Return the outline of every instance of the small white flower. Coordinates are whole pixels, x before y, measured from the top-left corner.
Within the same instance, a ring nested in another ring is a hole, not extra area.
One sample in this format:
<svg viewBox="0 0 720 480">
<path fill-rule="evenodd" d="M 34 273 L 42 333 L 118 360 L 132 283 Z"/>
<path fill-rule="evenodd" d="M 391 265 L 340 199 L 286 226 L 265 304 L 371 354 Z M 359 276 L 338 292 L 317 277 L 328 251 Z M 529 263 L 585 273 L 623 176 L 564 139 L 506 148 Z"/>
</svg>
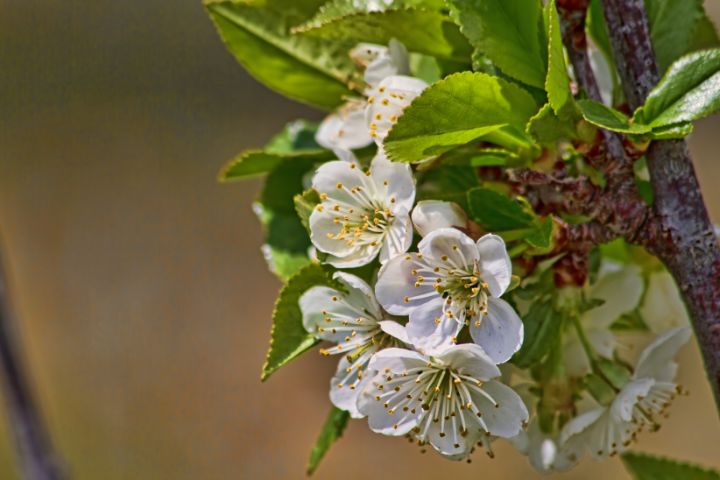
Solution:
<svg viewBox="0 0 720 480">
<path fill-rule="evenodd" d="M 411 217 L 415 228 L 421 236 L 425 236 L 435 229 L 444 228 L 458 227 L 462 228 L 466 227 L 467 221 L 467 216 L 463 209 L 457 203 L 435 200 L 425 200 L 417 203 L 412 212 Z"/>
<path fill-rule="evenodd" d="M 310 288 L 300 298 L 299 303 L 303 316 L 303 324 L 306 330 L 319 338 L 337 344 L 333 347 L 320 350 L 323 355 L 344 354 L 330 383 L 330 399 L 336 407 L 349 411 L 353 418 L 359 418 L 363 416 L 357 409 L 357 397 L 360 391 L 364 373 L 371 356 L 382 348 L 400 345 L 397 339 L 404 339 L 404 327 L 392 320 L 383 320 L 384 315 L 374 296 L 371 287 L 360 278 L 344 272 L 336 272 L 333 277 L 344 286 L 345 293 L 326 286 L 318 286 Z"/>
<path fill-rule="evenodd" d="M 327 262 L 337 267 L 348 268 L 361 266 L 369 263 L 379 255 L 383 263 L 393 256 L 406 252 L 411 243 L 413 231 L 409 213 L 413 205 L 415 194 L 415 184 L 409 165 L 390 162 L 380 153 L 373 159 L 369 171 L 363 171 L 356 162 L 334 161 L 321 165 L 313 178 L 313 188 L 320 194 L 321 202 L 312 213 L 309 220 L 312 242 L 318 250 L 329 254 Z"/>
<path fill-rule="evenodd" d="M 384 78 L 379 84 L 375 94 L 368 97 L 368 107 L 366 111 L 366 117 L 369 127 L 370 135 L 380 147 L 390 130 L 413 100 L 429 85 L 422 80 L 414 77 L 397 75 Z"/>
<path fill-rule="evenodd" d="M 429 443 L 440 453 L 453 459 L 461 459 L 468 455 L 478 441 L 487 442 L 489 435 L 508 438 L 517 434 L 528 417 L 527 409 L 516 391 L 493 379 L 500 375 L 499 369 L 480 347 L 472 344 L 464 344 L 450 347 L 432 358 L 406 349 L 392 348 L 383 350 L 374 355 L 367 370 L 375 373 L 365 386 L 358 400 L 358 410 L 368 416 L 369 427 L 375 432 L 393 436 L 410 435 L 422 444 Z"/>
<path fill-rule="evenodd" d="M 419 252 L 395 257 L 381 269 L 376 286 L 377 299 L 389 313 L 409 316 L 407 330 L 409 338 L 416 347 L 429 353 L 453 343 L 463 326 L 469 325 L 472 338 L 497 363 L 504 363 L 520 348 L 523 338 L 523 324 L 512 307 L 499 298 L 510 286 L 512 265 L 503 241 L 499 236 L 487 234 L 475 242 L 459 230 L 452 228 L 443 228 L 432 231 L 418 245 Z"/>
<path fill-rule="evenodd" d="M 371 44 L 363 43 L 354 48 L 350 53 L 351 58 L 358 64 L 365 68 L 364 79 L 367 87 L 365 91 L 365 96 L 370 96 L 375 94 L 380 83 L 385 78 L 396 75 L 408 75 L 410 71 L 408 52 L 404 45 L 395 39 L 391 39 L 387 47 Z"/>
<path fill-rule="evenodd" d="M 543 432 L 537 416 L 530 421 L 526 431 L 522 431 L 516 436 L 510 439 L 510 443 L 521 453 L 527 456 L 530 463 L 539 473 L 549 473 L 555 471 L 564 471 L 569 469 L 576 464 L 579 457 L 579 452 L 570 451 L 567 445 L 560 446 L 558 435 L 550 435 Z"/>
<path fill-rule="evenodd" d="M 624 385 L 610 404 L 590 410 L 573 419 L 564 426 L 561 435 L 561 442 L 576 451 L 581 452 L 588 449 L 593 456 L 598 459 L 623 452 L 645 427 L 657 427 L 655 416 L 664 412 L 676 395 L 679 389 L 674 380 L 677 370 L 677 365 L 673 359 L 680 348 L 690 337 L 690 331 L 687 326 L 670 330 L 659 336 L 644 349 L 640 356 L 633 374 L 628 383 Z"/>
<path fill-rule="evenodd" d="M 326 117 L 320 125 L 315 136 L 316 142 L 323 147 L 333 151 L 341 158 L 346 157 L 346 152 L 355 149 L 365 147 L 373 142 L 365 118 L 365 103 L 356 99 L 348 102 L 334 113 Z"/>
<path fill-rule="evenodd" d="M 653 332 L 660 332 L 672 327 L 688 325 L 689 321 L 686 309 L 674 280 L 669 272 L 662 270 L 650 274 L 646 293 L 640 308 L 640 313 L 643 319 Z"/>
<path fill-rule="evenodd" d="M 617 344 L 615 337 L 610 330 L 610 326 L 623 315 L 632 311 L 638 306 L 644 290 L 644 284 L 639 267 L 631 265 L 621 265 L 607 262 L 603 265 L 597 281 L 585 290 L 588 298 L 602 300 L 604 303 L 585 312 L 581 317 L 581 324 L 592 347 L 601 357 L 609 359 L 613 357 Z M 564 355 L 567 374 L 574 376 L 582 376 L 590 372 L 590 365 L 583 347 L 574 329 L 570 329 L 565 337 L 565 351 Z"/>
</svg>

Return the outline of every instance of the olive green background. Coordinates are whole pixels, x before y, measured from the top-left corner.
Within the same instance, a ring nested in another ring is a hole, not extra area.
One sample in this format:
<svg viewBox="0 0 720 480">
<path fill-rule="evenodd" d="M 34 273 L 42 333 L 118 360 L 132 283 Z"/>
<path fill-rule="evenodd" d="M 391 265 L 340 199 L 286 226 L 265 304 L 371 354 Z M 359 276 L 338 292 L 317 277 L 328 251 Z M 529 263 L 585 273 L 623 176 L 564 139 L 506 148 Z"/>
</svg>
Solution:
<svg viewBox="0 0 720 480">
<path fill-rule="evenodd" d="M 261 145 L 286 122 L 297 117 L 322 118 L 320 113 L 279 97 L 253 81 L 222 47 L 198 0 L 94 1 L 0 0 L 0 228 L 12 277 L 14 299 L 22 321 L 20 332 L 37 392 L 56 444 L 76 479 L 302 479 L 307 455 L 328 409 L 327 387 L 335 362 L 310 353 L 260 385 L 259 374 L 267 344 L 273 300 L 280 283 L 267 271 L 259 251 L 262 233 L 250 209 L 259 181 L 220 186 L 214 179 L 223 162 L 242 149 Z M 410 478 L 536 478 L 525 458 L 498 444 L 495 461 L 477 453 L 472 465 L 448 462 L 433 454 L 422 455 L 405 441 L 371 434 L 363 421 L 355 421 L 321 466 L 317 479 Z M 692 394 L 678 400 L 660 432 L 643 436 L 639 448 L 720 467 L 720 427 L 694 344 L 683 351 L 680 378 Z M 702 121 L 690 142 L 713 218 L 720 221 L 719 119 Z M 626 478 L 618 459 L 599 464 L 587 459 L 578 469 L 557 478 L 595 479 Z M 0 480 L 16 478 L 5 429 L 0 429 Z M 708 0 L 716 19 L 720 16 L 718 1 Z"/>
</svg>

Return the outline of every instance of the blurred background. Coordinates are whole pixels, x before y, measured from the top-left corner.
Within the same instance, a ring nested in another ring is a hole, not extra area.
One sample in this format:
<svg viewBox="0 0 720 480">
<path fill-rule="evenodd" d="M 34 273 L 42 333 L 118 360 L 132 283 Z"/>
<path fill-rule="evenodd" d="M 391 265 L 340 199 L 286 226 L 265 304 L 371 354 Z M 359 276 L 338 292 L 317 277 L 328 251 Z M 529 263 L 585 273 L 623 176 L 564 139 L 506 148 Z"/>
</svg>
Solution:
<svg viewBox="0 0 720 480">
<path fill-rule="evenodd" d="M 320 119 L 320 114 L 283 98 L 254 82 L 225 50 L 198 0 L 92 1 L 0 0 L 0 226 L 29 369 L 55 442 L 75 479 L 302 479 L 306 459 L 328 409 L 327 387 L 335 362 L 310 353 L 260 384 L 259 374 L 267 346 L 271 311 L 279 283 L 267 270 L 259 250 L 263 235 L 249 205 L 258 192 L 259 181 L 219 186 L 214 177 L 224 162 L 242 149 L 261 145 L 288 121 L 300 117 Z M 447 462 L 436 455 L 422 455 L 406 441 L 373 435 L 362 421 L 351 422 L 342 440 L 334 446 L 316 474 L 317 479 L 408 478 L 536 478 L 525 459 L 506 446 L 498 446 L 495 461 L 477 453 L 473 464 Z M 661 431 L 642 437 L 638 449 L 719 467 L 720 426 L 694 343 L 683 350 L 680 379 L 692 394 L 677 401 Z M 720 223 L 720 164 L 717 160 L 720 117 L 701 122 L 690 141 L 713 219 Z M 589 460 L 559 479 L 627 479 L 618 459 L 599 464 Z M 0 421 L 0 479 L 17 479 L 6 430 Z M 720 1 L 707 0 L 715 20 L 720 19 Z"/>
</svg>

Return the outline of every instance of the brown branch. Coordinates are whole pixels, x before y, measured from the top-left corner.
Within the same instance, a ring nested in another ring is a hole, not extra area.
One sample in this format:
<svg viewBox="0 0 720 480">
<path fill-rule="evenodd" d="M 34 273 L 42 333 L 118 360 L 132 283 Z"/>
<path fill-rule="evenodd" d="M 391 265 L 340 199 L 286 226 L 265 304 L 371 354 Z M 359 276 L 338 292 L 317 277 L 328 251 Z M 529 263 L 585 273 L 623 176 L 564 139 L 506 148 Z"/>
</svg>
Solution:
<svg viewBox="0 0 720 480">
<path fill-rule="evenodd" d="M 59 457 L 54 453 L 39 412 L 32 397 L 21 359 L 20 351 L 15 330 L 16 324 L 9 298 L 7 279 L 0 257 L 0 372 L 4 394 L 8 420 L 19 459 L 22 478 L 30 480 L 57 480 L 63 478 L 60 467 Z"/>
<path fill-rule="evenodd" d="M 647 152 L 648 164 L 655 201 L 653 206 L 658 224 L 658 234 L 649 247 L 666 265 L 678 284 L 692 321 L 704 359 L 706 370 L 720 410 L 720 252 L 685 140 L 652 142 Z M 649 92 L 659 80 L 659 74 L 649 32 L 647 17 L 642 0 L 602 0 L 616 63 L 629 106 L 634 110 L 644 102 Z"/>
</svg>

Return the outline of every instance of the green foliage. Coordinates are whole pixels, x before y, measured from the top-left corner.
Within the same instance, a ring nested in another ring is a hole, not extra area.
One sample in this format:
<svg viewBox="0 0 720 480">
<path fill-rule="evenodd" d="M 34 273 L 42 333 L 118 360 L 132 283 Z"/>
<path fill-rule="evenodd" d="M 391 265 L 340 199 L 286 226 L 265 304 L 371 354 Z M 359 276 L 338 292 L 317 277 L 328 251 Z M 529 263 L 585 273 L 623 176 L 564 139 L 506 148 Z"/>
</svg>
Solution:
<svg viewBox="0 0 720 480">
<path fill-rule="evenodd" d="M 720 480 L 720 473 L 714 470 L 705 469 L 698 466 L 669 459 L 660 457 L 631 452 L 627 452 L 622 455 L 622 461 L 635 480 Z"/>
<path fill-rule="evenodd" d="M 417 200 L 435 199 L 455 202 L 466 210 L 468 209 L 466 192 L 475 187 L 479 186 L 479 179 L 475 169 L 467 166 L 444 165 L 439 168 L 435 168 L 422 172 L 418 172 L 418 183 Z"/>
<path fill-rule="evenodd" d="M 539 0 L 449 0 L 449 4 L 453 7 L 453 14 L 462 31 L 473 46 L 490 59 L 504 73 L 534 87 L 544 88 L 546 75 L 545 52 L 546 43 L 541 28 L 541 4 Z"/>
<path fill-rule="evenodd" d="M 317 37 L 334 41 L 369 42 L 379 44 L 387 44 L 394 37 L 412 51 L 449 59 L 470 62 L 471 47 L 460 33 L 458 29 L 446 15 L 437 10 L 418 8 L 396 8 L 379 11 L 365 11 L 351 7 L 321 10 L 319 14 L 308 22 L 294 29 L 294 31 L 308 37 Z"/>
<path fill-rule="evenodd" d="M 706 14 L 703 14 L 696 26 L 690 49 L 692 51 L 711 48 L 720 46 L 720 38 L 714 24 Z"/>
<path fill-rule="evenodd" d="M 720 109 L 720 49 L 713 49 L 690 54 L 673 63 L 659 83 L 650 93 L 645 103 L 636 113 L 634 119 L 653 127 L 664 127 L 693 121 L 709 115 Z"/>
<path fill-rule="evenodd" d="M 344 97 L 352 93 L 346 85 L 354 69 L 347 54 L 348 43 L 290 36 L 289 30 L 293 23 L 303 17 L 297 14 L 298 8 L 304 6 L 303 1 L 293 8 L 283 9 L 252 7 L 230 1 L 205 3 L 207 10 L 225 44 L 238 61 L 256 78 L 269 87 L 293 99 L 326 109 L 331 109 L 341 104 Z"/>
<path fill-rule="evenodd" d="M 697 29 L 702 26 L 701 19 L 706 18 L 703 8 L 703 0 L 646 0 L 645 5 L 648 16 L 652 41 L 658 65 L 661 72 L 665 71 L 673 62 L 693 49 L 695 36 Z"/>
<path fill-rule="evenodd" d="M 391 160 L 412 162 L 442 153 L 505 127 L 507 131 L 521 136 L 528 119 L 538 110 L 535 101 L 525 90 L 502 79 L 481 73 L 464 72 L 449 76 L 426 89 L 420 96 L 416 98 L 394 126 L 385 141 L 385 148 Z"/>
<path fill-rule="evenodd" d="M 537 142 L 544 145 L 551 145 L 562 139 L 574 139 L 578 137 L 578 133 L 573 122 L 566 118 L 562 119 L 555 113 L 550 103 L 547 103 L 539 110 L 537 114 L 531 117 L 526 127 L 526 132 Z"/>
<path fill-rule="evenodd" d="M 518 368 L 528 368 L 540 362 L 557 343 L 563 327 L 564 319 L 563 315 L 554 309 L 552 298 L 538 299 L 532 303 L 528 312 L 523 318 L 524 328 L 524 338 L 522 347 L 513 357 L 512 361 Z"/>
<path fill-rule="evenodd" d="M 302 321 L 302 314 L 298 302 L 301 295 L 309 288 L 316 285 L 328 285 L 338 287 L 331 279 L 330 270 L 317 264 L 310 264 L 294 275 L 280 291 L 273 313 L 270 346 L 261 375 L 261 380 L 265 381 L 271 374 L 315 345 L 319 342 L 313 335 L 305 330 Z"/>
<path fill-rule="evenodd" d="M 499 192 L 489 188 L 481 187 L 476 187 L 467 192 L 469 211 L 472 219 L 488 230 L 499 234 L 507 241 L 522 240 L 531 246 L 540 250 L 536 253 L 544 252 L 551 247 L 553 234 L 553 222 L 552 217 L 541 218 L 534 213 L 530 205 L 522 198 L 512 199 Z"/>
<path fill-rule="evenodd" d="M 573 105 L 574 101 L 571 90 L 561 33 L 559 20 L 555 0 L 550 0 L 546 5 L 543 12 L 544 21 L 548 44 L 547 74 L 544 85 L 548 97 L 548 101 L 556 115 L 563 117 L 572 113 L 574 109 Z"/>
<path fill-rule="evenodd" d="M 295 210 L 302 224 L 309 233 L 309 218 L 316 206 L 321 202 L 318 194 L 314 189 L 309 189 L 300 194 L 294 195 L 294 202 Z"/>
<path fill-rule="evenodd" d="M 327 452 L 333 443 L 339 439 L 347 425 L 350 416 L 348 412 L 334 407 L 332 407 L 324 424 L 317 440 L 311 452 L 307 468 L 307 474 L 312 475 L 317 468 L 320 462 Z"/>
<path fill-rule="evenodd" d="M 577 102 L 584 118 L 589 122 L 599 127 L 609 130 L 623 133 L 636 134 L 642 134 L 651 132 L 651 128 L 646 125 L 640 124 L 630 123 L 629 119 L 622 113 L 601 103 L 591 100 L 581 100 Z"/>
</svg>

